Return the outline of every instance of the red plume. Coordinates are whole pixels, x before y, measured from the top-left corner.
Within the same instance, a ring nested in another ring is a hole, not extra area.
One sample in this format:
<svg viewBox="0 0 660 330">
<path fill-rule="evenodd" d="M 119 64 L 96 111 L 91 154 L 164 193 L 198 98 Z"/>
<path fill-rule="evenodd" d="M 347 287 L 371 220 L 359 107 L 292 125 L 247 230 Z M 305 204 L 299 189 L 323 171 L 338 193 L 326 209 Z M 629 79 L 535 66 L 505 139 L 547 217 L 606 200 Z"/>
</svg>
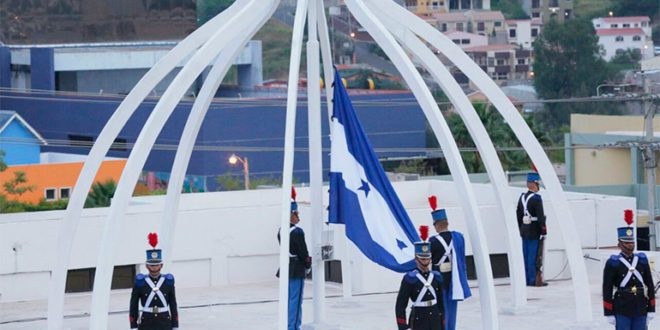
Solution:
<svg viewBox="0 0 660 330">
<path fill-rule="evenodd" d="M 429 233 L 429 227 L 424 225 L 423 225 L 419 227 L 420 235 L 420 237 L 422 241 L 426 241 L 428 237 Z"/>
<path fill-rule="evenodd" d="M 537 168 L 536 168 L 534 163 L 532 163 L 532 167 L 534 171 L 538 173 L 538 172 Z"/>
<path fill-rule="evenodd" d="M 295 202 L 296 198 L 296 192 L 294 187 L 292 185 L 291 192 L 291 197 Z"/>
<path fill-rule="evenodd" d="M 429 196 L 428 199 L 430 206 L 434 212 L 437 208 L 437 197 L 435 196 Z"/>
<path fill-rule="evenodd" d="M 158 244 L 158 235 L 155 233 L 149 233 L 148 236 L 148 240 L 150 245 L 155 249 L 157 244 Z"/>
<path fill-rule="evenodd" d="M 633 211 L 629 209 L 625 209 L 627 210 L 624 210 L 624 219 L 627 224 L 630 225 L 633 223 Z"/>
</svg>

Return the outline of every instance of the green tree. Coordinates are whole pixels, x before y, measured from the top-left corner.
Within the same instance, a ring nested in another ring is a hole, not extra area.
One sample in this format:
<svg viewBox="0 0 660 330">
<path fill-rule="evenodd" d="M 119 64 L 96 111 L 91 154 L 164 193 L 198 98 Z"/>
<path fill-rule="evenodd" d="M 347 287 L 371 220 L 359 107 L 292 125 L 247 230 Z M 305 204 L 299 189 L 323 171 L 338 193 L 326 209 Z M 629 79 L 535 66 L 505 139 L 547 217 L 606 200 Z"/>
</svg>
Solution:
<svg viewBox="0 0 660 330">
<path fill-rule="evenodd" d="M 0 172 L 6 170 L 7 166 L 5 162 L 4 163 L 4 158 L 5 152 L 2 150 L 0 150 Z"/>
<path fill-rule="evenodd" d="M 522 7 L 519 1 L 515 0 L 493 0 L 491 3 L 491 7 L 493 11 L 501 11 L 507 19 L 529 19 L 529 17 Z"/>
<path fill-rule="evenodd" d="M 28 181 L 26 177 L 25 172 L 21 171 L 15 171 L 13 179 L 9 181 L 4 183 L 3 186 L 5 190 L 8 194 L 20 196 L 26 192 L 33 191 L 36 187 L 36 185 L 23 185 Z"/>
<path fill-rule="evenodd" d="M 223 11 L 233 4 L 235 0 L 197 0 L 197 23 L 199 27 L 214 17 L 219 13 Z"/>
<path fill-rule="evenodd" d="M 609 9 L 613 12 L 614 16 L 649 16 L 653 19 L 659 17 L 660 7 L 660 2 L 657 0 L 621 0 L 614 2 L 613 6 Z"/>
<path fill-rule="evenodd" d="M 539 96 L 544 99 L 558 99 L 590 96 L 595 94 L 598 85 L 616 78 L 617 74 L 599 55 L 600 49 L 593 25 L 589 20 L 574 19 L 560 23 L 555 20 L 550 20 L 544 27 L 543 31 L 533 43 L 534 51 L 534 86 Z M 607 111 L 603 106 L 589 103 L 564 104 L 548 104 L 540 114 L 540 119 L 552 128 L 556 129 L 569 122 L 569 113 L 575 112 L 588 113 Z"/>
<path fill-rule="evenodd" d="M 93 185 L 90 193 L 88 195 L 84 207 L 89 208 L 101 207 L 105 207 L 110 206 L 112 197 L 113 197 L 116 189 L 116 184 L 113 179 L 109 179 L 102 183 L 98 181 Z"/>
</svg>

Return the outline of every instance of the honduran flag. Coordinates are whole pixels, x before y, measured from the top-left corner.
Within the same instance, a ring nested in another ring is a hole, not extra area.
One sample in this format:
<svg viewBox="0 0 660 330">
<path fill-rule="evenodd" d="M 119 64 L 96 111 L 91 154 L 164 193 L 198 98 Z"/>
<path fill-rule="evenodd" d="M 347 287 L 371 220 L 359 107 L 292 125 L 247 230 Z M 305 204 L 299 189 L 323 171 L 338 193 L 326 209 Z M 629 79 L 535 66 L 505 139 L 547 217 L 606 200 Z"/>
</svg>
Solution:
<svg viewBox="0 0 660 330">
<path fill-rule="evenodd" d="M 396 194 L 377 158 L 352 105 L 338 73 L 335 68 L 335 79 L 331 133 L 330 203 L 329 208 L 329 222 L 345 224 L 347 237 L 371 260 L 389 269 L 399 272 L 405 272 L 415 268 L 414 257 L 414 242 L 420 239 L 403 206 Z"/>
</svg>

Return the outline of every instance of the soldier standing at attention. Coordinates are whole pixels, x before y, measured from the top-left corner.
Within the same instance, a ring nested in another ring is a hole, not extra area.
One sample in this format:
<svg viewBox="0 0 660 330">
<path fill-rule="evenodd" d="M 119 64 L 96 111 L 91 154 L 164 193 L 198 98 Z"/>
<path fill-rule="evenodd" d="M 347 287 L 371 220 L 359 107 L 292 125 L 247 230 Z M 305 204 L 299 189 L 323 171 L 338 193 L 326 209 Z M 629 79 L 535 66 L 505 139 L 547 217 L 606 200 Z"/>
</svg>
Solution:
<svg viewBox="0 0 660 330">
<path fill-rule="evenodd" d="M 290 224 L 289 275 L 288 308 L 288 330 L 299 330 L 301 325 L 302 315 L 302 308 L 304 284 L 305 277 L 311 270 L 311 260 L 307 248 L 303 229 L 296 226 L 299 222 L 298 208 L 295 200 L 296 194 L 295 190 L 292 186 L 292 198 L 291 207 Z M 280 241 L 280 234 L 278 231 L 278 241 Z M 279 278 L 279 269 L 277 275 Z"/>
<path fill-rule="evenodd" d="M 445 209 L 437 209 L 437 200 L 436 196 L 430 196 L 429 201 L 432 211 L 433 226 L 438 234 L 431 237 L 429 241 L 431 245 L 433 270 L 439 271 L 443 279 L 443 296 L 446 325 L 446 330 L 452 330 L 456 329 L 456 321 L 458 300 L 459 302 L 471 296 L 471 292 L 467 281 L 467 277 L 465 259 L 465 245 L 463 235 L 457 231 L 450 231 L 448 228 L 448 220 Z"/>
<path fill-rule="evenodd" d="M 442 276 L 439 272 L 431 270 L 431 244 L 427 242 L 429 226 L 420 226 L 421 241 L 415 243 L 415 261 L 417 265 L 417 269 L 409 272 L 403 278 L 397 297 L 395 309 L 397 325 L 399 330 L 405 330 L 409 329 L 420 330 L 444 330 L 444 320 L 443 316 L 444 310 L 443 301 Z M 408 321 L 406 321 L 406 308 L 410 299 L 413 303 Z"/>
<path fill-rule="evenodd" d="M 608 322 L 618 330 L 647 330 L 647 323 L 651 321 L 655 314 L 655 297 L 654 286 L 648 260 L 644 253 L 634 253 L 635 243 L 632 227 L 622 227 L 617 229 L 618 233 L 618 246 L 621 250 L 620 254 L 611 256 L 606 263 L 603 274 L 603 298 L 604 314 Z"/>
<path fill-rule="evenodd" d="M 539 241 L 544 240 L 547 234 L 546 225 L 546 219 L 543 208 L 543 203 L 540 195 L 538 195 L 540 177 L 538 173 L 529 173 L 527 176 L 527 186 L 529 190 L 521 195 L 517 207 L 517 217 L 520 233 L 523 242 L 523 253 L 525 266 L 526 282 L 527 286 L 535 286 L 537 271 L 536 264 L 536 259 L 539 253 L 543 253 L 539 249 Z M 542 283 L 543 286 L 548 283 Z"/>
<path fill-rule="evenodd" d="M 158 238 L 156 233 L 151 233 L 148 235 L 149 243 L 154 249 L 147 250 L 147 258 L 146 263 L 149 274 L 137 274 L 131 296 L 129 313 L 130 329 L 153 330 L 161 330 L 178 329 L 178 314 L 174 282 L 174 278 L 172 274 L 161 274 L 162 264 L 162 251 L 155 248 L 158 242 Z M 141 315 L 139 314 L 141 304 Z"/>
</svg>

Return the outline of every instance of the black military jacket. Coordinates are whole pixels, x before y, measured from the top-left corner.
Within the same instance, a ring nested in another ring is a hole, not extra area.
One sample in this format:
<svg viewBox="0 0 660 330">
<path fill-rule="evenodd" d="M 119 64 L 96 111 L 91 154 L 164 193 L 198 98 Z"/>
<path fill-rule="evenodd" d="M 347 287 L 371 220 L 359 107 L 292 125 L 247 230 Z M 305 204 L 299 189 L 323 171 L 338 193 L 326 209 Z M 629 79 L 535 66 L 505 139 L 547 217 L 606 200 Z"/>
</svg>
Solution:
<svg viewBox="0 0 660 330">
<path fill-rule="evenodd" d="M 139 273 L 136 277 L 130 300 L 129 319 L 131 328 L 148 329 L 167 329 L 178 328 L 178 312 L 175 292 L 174 279 L 173 274 L 161 274 L 158 278 L 154 279 L 147 275 Z M 169 313 L 166 309 L 161 313 L 151 313 L 143 312 L 141 317 L 139 318 L 140 305 L 144 306 L 147 300 L 149 295 L 153 290 L 145 281 L 150 281 L 156 285 L 162 275 L 166 279 L 159 288 L 166 300 L 165 305 L 156 294 L 148 307 L 160 307 L 169 306 Z"/>
<path fill-rule="evenodd" d="M 622 254 L 611 256 L 606 263 L 603 274 L 603 303 L 605 316 L 616 315 L 621 315 L 629 317 L 643 316 L 647 313 L 655 313 L 655 298 L 654 285 L 650 269 L 648 260 L 644 253 L 637 253 L 630 257 L 626 257 Z M 635 268 L 642 276 L 643 284 L 637 277 L 632 275 L 624 287 L 620 288 L 621 283 L 629 272 L 629 268 L 619 259 L 622 255 L 628 262 L 632 266 L 634 256 L 638 256 L 638 262 Z M 614 289 L 616 289 L 616 293 L 612 294 Z"/>
<path fill-rule="evenodd" d="M 445 249 L 441 242 L 434 235 L 428 240 L 431 244 L 432 260 L 432 269 L 436 271 L 440 272 L 439 266 L 437 264 L 442 257 L 445 253 Z M 443 289 L 448 290 L 451 283 L 451 272 L 441 273 L 443 277 Z M 440 232 L 439 234 L 445 241 L 447 245 L 450 245 L 452 240 L 452 236 L 450 231 Z M 449 255 L 447 261 L 452 262 Z"/>
<path fill-rule="evenodd" d="M 546 217 L 544 213 L 542 200 L 540 195 L 531 191 L 525 192 L 527 193 L 522 194 L 518 201 L 517 210 L 517 219 L 521 237 L 525 239 L 534 240 L 538 240 L 541 235 L 546 235 Z M 531 217 L 536 217 L 538 221 L 533 221 L 529 224 L 523 224 L 524 209 L 522 201 L 523 198 L 527 198 L 530 194 L 534 194 L 534 196 L 530 198 L 527 204 L 527 209 Z"/>
<path fill-rule="evenodd" d="M 311 258 L 308 252 L 305 240 L 304 231 L 299 227 L 295 227 L 290 233 L 290 247 L 289 251 L 290 255 L 289 266 L 289 278 L 305 278 L 306 273 L 306 269 L 311 268 Z M 280 240 L 280 234 L 278 231 L 278 243 Z M 290 224 L 290 228 L 295 226 L 294 224 Z M 279 278 L 279 269 L 277 275 Z"/>
<path fill-rule="evenodd" d="M 434 290 L 438 301 L 435 305 L 427 307 L 412 307 L 408 321 L 406 321 L 406 309 L 409 300 L 415 302 L 421 291 L 425 285 L 415 276 L 422 271 L 417 269 L 410 272 L 405 275 L 402 281 L 397 297 L 395 309 L 397 325 L 399 330 L 405 330 L 411 328 L 417 330 L 444 330 L 444 310 L 442 282 L 442 276 L 438 271 L 433 271 L 434 277 L 431 286 L 421 301 L 430 301 L 434 298 L 430 290 Z M 424 278 L 428 279 L 430 272 L 421 273 Z"/>
</svg>

